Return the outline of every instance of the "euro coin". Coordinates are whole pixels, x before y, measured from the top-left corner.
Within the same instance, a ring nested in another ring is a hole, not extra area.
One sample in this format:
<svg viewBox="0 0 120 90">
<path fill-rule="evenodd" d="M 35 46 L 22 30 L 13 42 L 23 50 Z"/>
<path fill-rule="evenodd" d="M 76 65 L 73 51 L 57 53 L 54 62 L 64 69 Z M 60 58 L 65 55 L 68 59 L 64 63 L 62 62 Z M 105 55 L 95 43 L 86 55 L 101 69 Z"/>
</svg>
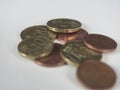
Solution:
<svg viewBox="0 0 120 90">
<path fill-rule="evenodd" d="M 87 31 L 83 29 L 79 29 L 77 32 L 69 33 L 59 33 L 57 34 L 57 38 L 60 42 L 65 43 L 72 40 L 83 40 L 88 33 Z"/>
<path fill-rule="evenodd" d="M 38 65 L 41 65 L 47 67 L 53 67 L 65 65 L 65 62 L 62 58 L 60 54 L 60 50 L 62 45 L 57 43 L 54 43 L 54 46 L 52 51 L 50 55 L 46 57 L 40 58 L 36 58 L 35 61 Z"/>
<path fill-rule="evenodd" d="M 20 42 L 18 46 L 18 50 L 21 54 L 22 55 L 29 58 L 34 58 L 32 59 L 39 57 L 44 57 L 50 54 L 53 48 L 53 42 L 47 38 L 45 37 L 31 37 L 33 38 L 26 39 Z"/>
<path fill-rule="evenodd" d="M 56 39 L 56 33 L 52 31 L 48 30 L 47 26 L 41 25 L 37 26 L 32 26 L 27 28 L 21 32 L 21 37 L 22 39 L 26 39 L 36 36 L 44 36 L 48 38 L 53 41 Z"/>
<path fill-rule="evenodd" d="M 89 48 L 99 52 L 110 52 L 116 49 L 117 45 L 117 43 L 111 38 L 107 36 L 99 34 L 88 34 L 85 38 L 84 40 L 84 44 Z"/>
<path fill-rule="evenodd" d="M 102 57 L 102 53 L 98 52 L 95 51 L 88 48 L 84 45 L 82 41 L 78 40 L 72 40 L 74 41 L 70 41 L 64 44 L 61 49 L 61 55 L 64 60 L 69 64 L 77 66 L 83 61 L 90 59 L 100 60 Z"/>
<path fill-rule="evenodd" d="M 100 62 L 96 60 L 89 60 L 82 62 L 78 68 L 77 71 L 77 77 L 80 82 L 81 82 L 91 90 L 107 90 L 109 89 L 115 84 L 116 80 L 116 75 L 114 71 L 111 67 L 104 63 Z"/>
<path fill-rule="evenodd" d="M 49 30 L 56 32 L 65 33 L 70 33 L 75 32 L 79 30 L 81 26 L 81 23 L 79 21 L 71 19 L 63 18 L 59 19 L 54 19 L 47 22 L 47 27 L 48 25 Z"/>
</svg>

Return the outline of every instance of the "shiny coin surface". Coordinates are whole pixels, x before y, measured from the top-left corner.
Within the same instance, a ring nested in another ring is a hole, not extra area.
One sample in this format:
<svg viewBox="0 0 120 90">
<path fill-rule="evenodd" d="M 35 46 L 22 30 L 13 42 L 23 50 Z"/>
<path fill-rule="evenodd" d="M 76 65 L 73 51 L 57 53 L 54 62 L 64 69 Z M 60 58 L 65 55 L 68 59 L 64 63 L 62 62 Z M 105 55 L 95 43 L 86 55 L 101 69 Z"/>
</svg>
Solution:
<svg viewBox="0 0 120 90">
<path fill-rule="evenodd" d="M 79 80 L 80 81 L 91 90 L 108 90 L 108 88 L 112 87 L 115 83 L 116 79 L 116 75 L 112 68 L 106 64 L 98 61 L 96 60 L 89 60 L 82 62 L 78 68 L 77 72 L 77 76 Z"/>
<path fill-rule="evenodd" d="M 71 33 L 59 33 L 57 34 L 57 38 L 60 42 L 64 43 L 72 40 L 83 40 L 84 38 L 88 33 L 86 30 L 82 29 L 79 30 L 79 31 Z"/>
<path fill-rule="evenodd" d="M 84 41 L 84 44 L 91 49 L 96 50 L 94 51 L 105 52 L 110 52 L 116 49 L 117 45 L 117 43 L 112 39 L 104 35 L 98 34 L 89 34 L 85 37 Z"/>
<path fill-rule="evenodd" d="M 51 40 L 45 37 L 31 37 L 33 38 L 26 39 L 20 42 L 18 46 L 18 50 L 21 54 L 22 55 L 26 57 L 33 58 L 33 59 L 39 57 L 44 57 L 51 53 L 51 52 L 53 48 L 53 44 Z"/>
<path fill-rule="evenodd" d="M 74 41 L 70 41 L 64 44 L 61 49 L 61 55 L 64 60 L 69 64 L 73 65 L 78 66 L 80 62 L 84 61 L 88 59 L 91 59 L 100 60 L 102 56 L 103 55 L 99 52 L 94 51 L 88 48 L 84 45 L 82 41 L 78 40 L 72 40 Z"/>
<path fill-rule="evenodd" d="M 69 33 L 75 32 L 79 30 L 81 26 L 81 23 L 78 21 L 70 19 L 66 19 L 65 18 L 61 19 L 54 19 L 47 22 L 47 25 L 49 29 L 55 32 Z"/>
<path fill-rule="evenodd" d="M 60 51 L 60 49 L 62 45 L 57 43 L 55 43 L 53 49 L 52 53 L 48 56 L 46 57 L 41 58 L 37 58 L 36 57 L 35 62 L 39 65 L 50 67 L 53 67 L 58 66 L 65 65 L 65 61 L 61 58 Z"/>
<path fill-rule="evenodd" d="M 48 37 L 51 41 L 52 39 L 52 41 L 56 39 L 56 33 L 52 31 L 48 30 L 47 26 L 44 26 L 40 25 L 38 26 L 32 26 L 27 28 L 21 32 L 21 37 L 22 39 L 26 39 L 36 36 L 43 36 Z"/>
</svg>

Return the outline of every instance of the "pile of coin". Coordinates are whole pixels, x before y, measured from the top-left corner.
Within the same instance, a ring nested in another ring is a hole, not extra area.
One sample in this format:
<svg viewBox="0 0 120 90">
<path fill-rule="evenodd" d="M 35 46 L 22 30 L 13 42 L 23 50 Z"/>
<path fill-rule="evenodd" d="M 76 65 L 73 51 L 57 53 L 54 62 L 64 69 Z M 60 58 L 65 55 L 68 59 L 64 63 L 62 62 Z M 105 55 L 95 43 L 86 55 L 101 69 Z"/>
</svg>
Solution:
<svg viewBox="0 0 120 90">
<path fill-rule="evenodd" d="M 82 24 L 79 21 L 71 19 L 61 18 L 59 19 L 54 19 L 47 22 L 47 25 L 43 25 L 33 26 L 27 28 L 21 32 L 21 36 L 22 40 L 18 45 L 18 50 L 21 55 L 28 58 L 32 59 L 36 63 L 42 66 L 53 67 L 65 65 L 69 64 L 77 67 L 77 76 L 78 80 L 84 84 L 84 85 L 93 90 L 100 90 L 107 89 L 111 87 L 115 84 L 116 79 L 116 75 L 114 71 L 111 67 L 104 63 L 100 61 L 102 57 L 102 53 L 110 52 L 116 49 L 117 45 L 117 43 L 111 38 L 107 36 L 99 34 L 89 34 L 86 30 L 81 28 Z M 56 40 L 60 42 L 59 44 L 55 42 Z"/>
</svg>

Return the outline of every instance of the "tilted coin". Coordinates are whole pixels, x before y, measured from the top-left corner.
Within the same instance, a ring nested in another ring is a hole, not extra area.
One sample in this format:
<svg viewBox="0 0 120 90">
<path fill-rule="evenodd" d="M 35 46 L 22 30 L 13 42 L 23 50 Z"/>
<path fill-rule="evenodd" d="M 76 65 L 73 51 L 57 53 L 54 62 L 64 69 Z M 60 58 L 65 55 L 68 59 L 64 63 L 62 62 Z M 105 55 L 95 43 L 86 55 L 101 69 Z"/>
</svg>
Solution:
<svg viewBox="0 0 120 90">
<path fill-rule="evenodd" d="M 62 19 L 54 19 L 47 22 L 47 27 L 48 25 L 49 30 L 51 30 L 55 32 L 69 33 L 75 32 L 79 30 L 81 26 L 81 23 L 78 21 L 70 19 L 64 18 L 60 18 Z"/>
<path fill-rule="evenodd" d="M 60 42 L 64 43 L 72 40 L 83 40 L 88 33 L 87 31 L 83 29 L 79 29 L 77 32 L 69 33 L 59 33 L 57 34 L 57 38 Z"/>
<path fill-rule="evenodd" d="M 26 39 L 20 42 L 18 46 L 18 50 L 21 54 L 22 55 L 26 57 L 33 58 L 33 59 L 39 57 L 44 57 L 50 54 L 53 48 L 53 44 L 51 40 L 45 37 L 31 37 L 33 38 Z"/>
<path fill-rule="evenodd" d="M 22 39 L 26 39 L 36 36 L 43 36 L 48 37 L 51 41 L 52 39 L 52 41 L 56 39 L 56 33 L 52 31 L 48 30 L 47 26 L 41 25 L 37 26 L 32 26 L 27 28 L 21 32 L 21 37 Z"/>
<path fill-rule="evenodd" d="M 84 42 L 84 43 L 87 47 L 96 51 L 103 52 L 110 52 L 116 49 L 117 45 L 117 44 L 114 40 L 107 36 L 99 34 L 89 34 L 85 37 Z"/>
<path fill-rule="evenodd" d="M 61 51 L 60 50 L 62 58 L 69 64 L 73 65 L 78 66 L 80 62 L 90 59 L 100 60 L 102 56 L 103 55 L 99 52 L 94 51 L 88 48 L 84 45 L 82 41 L 78 40 L 72 40 L 74 41 L 70 41 L 66 43 L 62 46 Z"/>
<path fill-rule="evenodd" d="M 62 45 L 57 43 L 55 43 L 52 51 L 50 55 L 46 57 L 41 58 L 37 58 L 36 57 L 35 62 L 39 65 L 50 67 L 53 67 L 58 66 L 65 65 L 65 62 L 62 58 L 60 54 L 60 50 Z"/>
<path fill-rule="evenodd" d="M 111 67 L 104 63 L 100 62 L 96 60 L 89 60 L 82 62 L 78 68 L 77 71 L 77 76 L 80 82 L 81 82 L 91 90 L 107 90 L 113 86 L 115 84 L 116 80 L 116 75 L 114 71 Z"/>
</svg>

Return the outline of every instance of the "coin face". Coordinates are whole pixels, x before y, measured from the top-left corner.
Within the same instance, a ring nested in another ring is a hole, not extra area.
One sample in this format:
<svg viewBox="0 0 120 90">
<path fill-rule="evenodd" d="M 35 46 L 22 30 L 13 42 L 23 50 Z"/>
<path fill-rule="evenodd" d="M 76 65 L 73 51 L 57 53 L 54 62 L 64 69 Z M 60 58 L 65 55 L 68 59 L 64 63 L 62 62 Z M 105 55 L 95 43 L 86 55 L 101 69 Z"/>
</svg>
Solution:
<svg viewBox="0 0 120 90">
<path fill-rule="evenodd" d="M 57 43 L 55 43 L 52 51 L 50 55 L 46 57 L 41 58 L 37 58 L 36 57 L 35 62 L 39 65 L 50 67 L 53 67 L 58 66 L 65 65 L 65 61 L 61 58 L 60 51 L 60 49 L 62 45 Z"/>
<path fill-rule="evenodd" d="M 66 19 L 65 18 L 61 19 L 54 19 L 47 22 L 47 25 L 49 29 L 55 32 L 69 33 L 75 32 L 79 30 L 81 26 L 81 23 L 78 21 L 70 19 Z"/>
<path fill-rule="evenodd" d="M 26 57 L 32 58 L 43 57 L 44 57 L 51 53 L 51 52 L 53 48 L 53 44 L 51 40 L 45 37 L 31 37 L 33 38 L 26 39 L 20 42 L 18 46 L 18 50 L 21 54 L 22 55 Z"/>
<path fill-rule="evenodd" d="M 61 51 L 60 50 L 62 58 L 69 64 L 73 65 L 78 66 L 80 62 L 84 61 L 88 59 L 91 59 L 100 60 L 102 56 L 103 55 L 99 52 L 94 51 L 88 48 L 84 45 L 82 41 L 78 40 L 72 40 L 74 41 L 70 41 L 66 43 L 62 46 Z"/>
<path fill-rule="evenodd" d="M 117 45 L 117 43 L 112 39 L 104 35 L 98 34 L 89 34 L 85 37 L 84 41 L 84 44 L 91 49 L 96 50 L 94 51 L 105 52 L 110 52 L 116 49 Z"/>
<path fill-rule="evenodd" d="M 51 40 L 55 40 L 56 38 L 56 33 L 52 31 L 48 30 L 47 26 L 38 25 L 40 26 L 35 26 L 29 27 L 22 31 L 21 33 L 21 37 L 22 39 L 26 39 L 36 36 L 43 36 L 47 37 Z"/>
<path fill-rule="evenodd" d="M 108 88 L 112 87 L 115 83 L 116 79 L 116 75 L 112 68 L 106 64 L 98 61 L 96 60 L 89 60 L 82 62 L 78 68 L 77 71 L 77 76 L 79 80 L 80 81 L 91 90 L 108 90 Z"/>
<path fill-rule="evenodd" d="M 79 29 L 77 32 L 69 33 L 59 33 L 57 34 L 57 38 L 60 42 L 64 43 L 72 40 L 83 40 L 88 33 L 87 31 L 83 29 Z"/>
</svg>

